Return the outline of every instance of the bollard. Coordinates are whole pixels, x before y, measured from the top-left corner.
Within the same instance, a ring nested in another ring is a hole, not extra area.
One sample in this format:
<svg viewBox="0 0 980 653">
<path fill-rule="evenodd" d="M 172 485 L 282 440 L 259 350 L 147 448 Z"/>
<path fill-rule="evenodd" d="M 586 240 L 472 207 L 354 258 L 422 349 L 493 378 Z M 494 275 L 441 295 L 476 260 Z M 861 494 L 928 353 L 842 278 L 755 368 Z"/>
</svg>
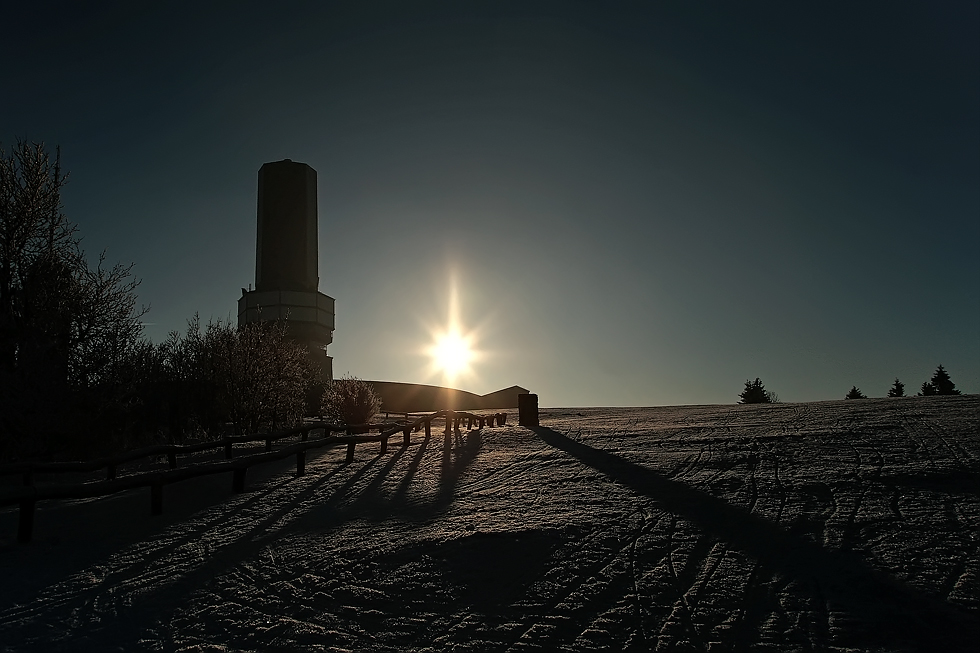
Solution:
<svg viewBox="0 0 980 653">
<path fill-rule="evenodd" d="M 20 504 L 18 534 L 17 539 L 19 543 L 26 543 L 31 542 L 34 522 L 35 499 L 21 499 Z"/>
<path fill-rule="evenodd" d="M 519 425 L 527 427 L 535 427 L 539 426 L 538 408 L 538 396 L 535 394 L 518 394 Z"/>
<path fill-rule="evenodd" d="M 301 476 L 305 475 L 306 451 L 297 452 L 296 457 L 296 476 Z"/>
<path fill-rule="evenodd" d="M 498 413 L 497 415 L 498 423 L 500 426 L 504 426 L 506 423 L 507 414 L 505 413 Z"/>
<path fill-rule="evenodd" d="M 233 475 L 233 492 L 238 493 L 244 492 L 245 486 L 245 481 L 247 468 L 243 467 L 234 470 Z"/>
<path fill-rule="evenodd" d="M 151 485 L 151 515 L 161 515 L 163 511 L 163 484 L 160 482 L 156 482 Z"/>
<path fill-rule="evenodd" d="M 424 421 L 425 437 L 427 438 L 431 437 L 431 420 Z"/>
</svg>

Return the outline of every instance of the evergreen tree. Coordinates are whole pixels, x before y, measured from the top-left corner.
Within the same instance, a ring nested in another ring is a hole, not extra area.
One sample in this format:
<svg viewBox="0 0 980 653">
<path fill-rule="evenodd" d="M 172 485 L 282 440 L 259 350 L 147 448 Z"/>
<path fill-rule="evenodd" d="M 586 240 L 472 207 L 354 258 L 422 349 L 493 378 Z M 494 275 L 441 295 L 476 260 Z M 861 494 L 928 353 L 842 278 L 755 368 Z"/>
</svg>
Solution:
<svg viewBox="0 0 980 653">
<path fill-rule="evenodd" d="M 917 394 L 920 396 L 933 396 L 938 394 L 937 388 L 933 384 L 929 382 L 923 382 L 919 393 Z"/>
<path fill-rule="evenodd" d="M 864 399 L 868 398 L 855 386 L 854 385 L 846 395 L 844 399 Z"/>
<path fill-rule="evenodd" d="M 940 364 L 931 379 L 931 384 L 935 389 L 937 395 L 960 395 L 961 391 L 955 389 L 955 385 L 951 380 L 949 375 L 942 365 Z"/>
<path fill-rule="evenodd" d="M 893 386 L 889 390 L 887 394 L 888 397 L 905 397 L 904 384 L 900 382 L 896 376 Z"/>
<path fill-rule="evenodd" d="M 773 403 L 774 394 L 766 391 L 760 379 L 757 377 L 754 382 L 746 380 L 744 390 L 739 394 L 740 400 L 738 403 L 742 404 L 763 403 Z"/>
</svg>

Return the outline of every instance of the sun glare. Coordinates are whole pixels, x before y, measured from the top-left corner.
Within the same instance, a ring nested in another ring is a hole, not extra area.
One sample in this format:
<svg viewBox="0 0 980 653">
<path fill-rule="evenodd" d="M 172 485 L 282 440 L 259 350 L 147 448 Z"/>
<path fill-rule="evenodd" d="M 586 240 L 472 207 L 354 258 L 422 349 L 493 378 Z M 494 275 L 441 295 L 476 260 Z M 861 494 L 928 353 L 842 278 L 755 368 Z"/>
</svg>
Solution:
<svg viewBox="0 0 980 653">
<path fill-rule="evenodd" d="M 468 370 L 470 362 L 473 356 L 468 339 L 455 332 L 449 332 L 437 337 L 431 349 L 430 354 L 433 358 L 433 363 L 445 374 L 450 377 L 454 377 Z"/>
<path fill-rule="evenodd" d="M 459 378 L 473 375 L 471 364 L 480 358 L 475 346 L 475 332 L 468 332 L 463 329 L 459 315 L 459 304 L 454 280 L 450 276 L 450 290 L 447 320 L 444 325 L 430 327 L 431 343 L 425 350 L 430 359 L 430 374 L 440 375 L 445 385 L 452 386 Z"/>
</svg>

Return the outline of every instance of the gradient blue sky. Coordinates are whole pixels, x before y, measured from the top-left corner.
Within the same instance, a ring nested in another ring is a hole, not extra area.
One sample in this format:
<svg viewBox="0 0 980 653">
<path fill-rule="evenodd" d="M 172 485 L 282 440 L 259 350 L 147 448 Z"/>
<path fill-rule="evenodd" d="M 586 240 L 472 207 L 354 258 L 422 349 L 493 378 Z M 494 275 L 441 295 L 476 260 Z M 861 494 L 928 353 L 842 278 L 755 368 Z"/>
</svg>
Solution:
<svg viewBox="0 0 980 653">
<path fill-rule="evenodd" d="M 447 316 L 451 278 L 458 289 L 460 318 L 485 354 L 458 386 L 481 393 L 520 383 L 552 406 L 734 403 L 745 379 L 758 377 L 785 402 L 841 398 L 855 384 L 870 396 L 883 396 L 896 375 L 914 392 L 941 362 L 964 392 L 980 392 L 980 21 L 978 3 L 587 3 L 581 2 L 325 3 L 104 3 L 38 3 L 5 12 L 0 135 L 60 145 L 71 180 L 64 194 L 65 211 L 80 227 L 87 252 L 135 263 L 150 336 L 157 343 L 198 311 L 204 319 L 233 317 L 241 288 L 254 281 L 256 171 L 263 163 L 289 157 L 319 171 L 320 290 L 337 299 L 334 371 L 371 379 L 438 383 L 421 351 Z"/>
</svg>

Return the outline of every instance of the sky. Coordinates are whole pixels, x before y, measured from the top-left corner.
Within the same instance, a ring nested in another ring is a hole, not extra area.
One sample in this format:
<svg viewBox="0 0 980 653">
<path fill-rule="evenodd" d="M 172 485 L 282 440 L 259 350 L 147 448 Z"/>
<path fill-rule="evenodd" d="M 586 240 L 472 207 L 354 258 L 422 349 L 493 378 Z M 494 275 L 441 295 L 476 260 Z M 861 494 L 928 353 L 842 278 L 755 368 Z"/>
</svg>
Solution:
<svg viewBox="0 0 980 653">
<path fill-rule="evenodd" d="M 883 396 L 897 376 L 913 394 L 941 363 L 963 392 L 980 393 L 980 5 L 974 2 L 816 3 L 567 2 L 328 3 L 24 3 L 6 10 L 0 52 L 7 63 L 0 91 L 0 143 L 23 139 L 60 147 L 69 178 L 62 201 L 89 255 L 135 264 L 148 337 L 158 343 L 197 312 L 203 320 L 236 318 L 241 288 L 254 284 L 257 171 L 263 163 L 290 158 L 318 171 L 320 291 L 336 299 L 333 373 L 367 379 L 441 384 L 426 352 L 453 312 L 478 354 L 454 385 L 480 394 L 517 384 L 537 393 L 542 406 L 640 406 L 735 403 L 746 380 L 758 377 L 785 402 L 841 399 L 854 384 L 868 396 Z"/>
</svg>

